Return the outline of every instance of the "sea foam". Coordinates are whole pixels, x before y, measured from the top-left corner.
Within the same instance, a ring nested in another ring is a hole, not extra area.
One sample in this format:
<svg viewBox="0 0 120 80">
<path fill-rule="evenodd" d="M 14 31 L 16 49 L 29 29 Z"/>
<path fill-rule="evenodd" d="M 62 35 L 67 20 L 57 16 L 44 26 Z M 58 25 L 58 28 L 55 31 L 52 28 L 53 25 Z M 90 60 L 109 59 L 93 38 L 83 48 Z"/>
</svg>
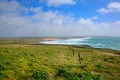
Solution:
<svg viewBox="0 0 120 80">
<path fill-rule="evenodd" d="M 51 41 L 44 41 L 39 43 L 46 44 L 58 44 L 73 45 L 87 45 L 97 48 L 108 48 L 113 49 L 120 50 L 120 37 L 85 37 L 81 38 L 74 38 L 66 39 L 62 39 Z"/>
<path fill-rule="evenodd" d="M 64 39 L 57 40 L 51 41 L 45 41 L 39 43 L 46 44 L 61 44 L 74 45 L 78 45 L 84 41 L 91 38 L 92 37 L 84 37 L 82 38 L 76 38 Z"/>
</svg>

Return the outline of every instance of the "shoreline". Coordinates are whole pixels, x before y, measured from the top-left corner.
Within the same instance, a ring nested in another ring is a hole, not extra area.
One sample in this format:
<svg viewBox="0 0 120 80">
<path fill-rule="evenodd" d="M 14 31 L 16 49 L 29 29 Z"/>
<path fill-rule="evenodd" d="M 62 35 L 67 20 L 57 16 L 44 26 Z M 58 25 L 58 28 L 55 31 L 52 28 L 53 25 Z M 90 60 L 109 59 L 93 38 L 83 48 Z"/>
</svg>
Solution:
<svg viewBox="0 0 120 80">
<path fill-rule="evenodd" d="M 53 42 L 59 40 L 69 40 L 80 39 L 80 38 L 70 38 L 62 39 L 64 38 L 57 39 L 59 38 L 53 39 L 55 38 L 51 39 L 51 37 L 49 41 L 49 37 L 48 40 L 44 39 L 44 40 L 39 42 L 38 44 L 49 44 L 52 45 L 52 44 L 56 45 L 54 44 L 59 45 L 69 45 L 73 46 L 71 45 L 76 46 L 89 46 L 93 48 L 107 49 L 115 50 L 120 51 L 120 49 L 115 48 L 117 49 L 110 47 L 101 47 L 97 46 L 99 47 L 95 46 L 97 47 L 87 44 L 83 44 L 73 43 L 65 42 L 67 43 L 62 42 L 64 43 L 60 42 L 61 43 L 57 42 Z M 85 40 L 83 39 L 88 39 L 92 37 L 80 37 L 82 38 L 81 39 Z M 51 43 L 51 41 L 52 41 L 52 42 Z"/>
<path fill-rule="evenodd" d="M 45 38 L 7 38 L 9 39 L 0 38 L 0 45 L 4 45 L 7 44 L 5 45 L 10 44 L 8 45 L 12 44 L 10 45 L 14 44 L 17 45 L 15 44 L 20 45 L 60 45 L 71 46 L 84 47 L 90 47 L 96 49 L 106 49 L 111 50 L 120 51 L 120 50 L 108 48 L 101 48 L 95 47 L 88 45 L 79 45 L 69 44 L 71 45 L 65 44 L 45 44 L 40 42 L 50 41 L 63 40 L 67 39 L 71 39 L 70 37 L 68 38 L 57 38 L 47 37 Z M 74 37 L 77 38 L 86 38 L 84 37 Z M 73 39 L 75 38 L 71 38 Z"/>
</svg>

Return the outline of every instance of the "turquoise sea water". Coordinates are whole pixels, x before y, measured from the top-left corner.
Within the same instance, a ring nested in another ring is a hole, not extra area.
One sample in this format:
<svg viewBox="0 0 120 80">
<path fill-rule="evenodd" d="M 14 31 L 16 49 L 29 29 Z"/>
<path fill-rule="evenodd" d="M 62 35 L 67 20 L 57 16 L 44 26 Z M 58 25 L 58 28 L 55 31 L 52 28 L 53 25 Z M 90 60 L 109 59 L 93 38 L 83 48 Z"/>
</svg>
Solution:
<svg viewBox="0 0 120 80">
<path fill-rule="evenodd" d="M 64 39 L 52 41 L 48 41 L 42 42 L 40 43 L 47 44 L 59 44 L 74 45 L 87 45 L 97 48 L 108 48 L 113 49 L 120 50 L 120 37 L 86 37 L 82 38 L 78 38 Z"/>
</svg>

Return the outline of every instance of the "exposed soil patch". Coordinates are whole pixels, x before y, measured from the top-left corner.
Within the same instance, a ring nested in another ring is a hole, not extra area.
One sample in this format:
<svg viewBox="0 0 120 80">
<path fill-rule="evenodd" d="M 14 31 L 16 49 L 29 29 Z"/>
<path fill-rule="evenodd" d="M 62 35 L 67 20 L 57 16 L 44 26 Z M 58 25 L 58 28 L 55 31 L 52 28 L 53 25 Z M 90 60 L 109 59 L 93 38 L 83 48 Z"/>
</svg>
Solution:
<svg viewBox="0 0 120 80">
<path fill-rule="evenodd" d="M 96 51 L 93 52 L 103 55 L 114 56 L 120 56 L 120 55 L 108 52 Z"/>
</svg>

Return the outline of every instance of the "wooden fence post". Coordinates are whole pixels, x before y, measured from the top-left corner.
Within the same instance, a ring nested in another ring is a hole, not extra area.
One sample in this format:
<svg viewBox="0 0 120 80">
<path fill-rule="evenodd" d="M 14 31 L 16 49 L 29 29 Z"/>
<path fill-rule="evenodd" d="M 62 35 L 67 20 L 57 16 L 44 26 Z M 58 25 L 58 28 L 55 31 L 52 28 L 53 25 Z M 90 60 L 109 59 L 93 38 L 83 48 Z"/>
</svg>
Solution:
<svg viewBox="0 0 120 80">
<path fill-rule="evenodd" d="M 74 57 L 74 49 L 72 49 L 72 54 Z"/>
<path fill-rule="evenodd" d="M 81 61 L 82 59 L 80 53 L 78 53 L 79 62 L 81 65 L 82 62 Z"/>
</svg>

